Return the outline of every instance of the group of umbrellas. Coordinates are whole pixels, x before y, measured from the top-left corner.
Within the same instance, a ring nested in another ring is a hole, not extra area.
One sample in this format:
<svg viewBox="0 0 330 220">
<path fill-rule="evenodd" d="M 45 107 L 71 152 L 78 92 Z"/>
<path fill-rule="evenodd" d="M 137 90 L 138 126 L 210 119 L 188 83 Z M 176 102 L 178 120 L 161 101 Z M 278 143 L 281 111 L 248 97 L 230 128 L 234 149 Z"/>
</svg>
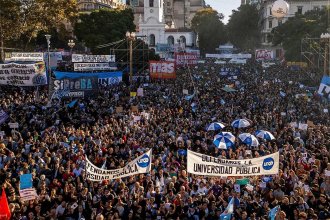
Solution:
<svg viewBox="0 0 330 220">
<path fill-rule="evenodd" d="M 269 141 L 274 140 L 275 138 L 269 131 L 261 130 L 257 130 L 254 135 L 249 133 L 243 133 L 239 134 L 238 138 L 245 144 L 249 146 L 258 146 L 259 144 L 257 137 L 264 140 Z M 216 147 L 220 149 L 227 149 L 233 146 L 234 146 L 234 144 L 236 139 L 234 135 L 230 132 L 221 132 L 215 136 L 213 142 Z M 237 119 L 237 120 L 232 121 L 231 126 L 235 128 L 244 128 L 250 126 L 251 124 L 248 120 L 244 119 Z M 207 127 L 207 131 L 215 131 L 222 130 L 225 126 L 225 125 L 219 122 L 213 122 L 215 123 L 212 123 Z"/>
</svg>

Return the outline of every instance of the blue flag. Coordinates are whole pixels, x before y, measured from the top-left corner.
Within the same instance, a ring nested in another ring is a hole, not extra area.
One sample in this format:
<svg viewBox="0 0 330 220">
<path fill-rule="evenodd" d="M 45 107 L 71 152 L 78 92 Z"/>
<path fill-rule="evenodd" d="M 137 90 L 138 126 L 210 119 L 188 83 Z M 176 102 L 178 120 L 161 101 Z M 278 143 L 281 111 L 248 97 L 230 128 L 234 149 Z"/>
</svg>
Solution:
<svg viewBox="0 0 330 220">
<path fill-rule="evenodd" d="M 274 208 L 270 210 L 269 215 L 270 216 L 268 216 L 270 220 L 275 220 L 276 215 L 280 208 L 280 206 L 278 206 L 274 207 Z"/>
<path fill-rule="evenodd" d="M 78 100 L 76 100 L 78 99 L 74 100 L 67 105 L 67 107 L 71 108 L 75 105 Z"/>
<path fill-rule="evenodd" d="M 230 213 L 228 214 L 221 214 L 220 216 L 220 220 L 230 220 L 231 219 L 231 215 L 233 214 Z"/>
<path fill-rule="evenodd" d="M 189 101 L 195 96 L 195 92 L 194 94 L 185 96 L 185 100 L 188 101 Z"/>
</svg>

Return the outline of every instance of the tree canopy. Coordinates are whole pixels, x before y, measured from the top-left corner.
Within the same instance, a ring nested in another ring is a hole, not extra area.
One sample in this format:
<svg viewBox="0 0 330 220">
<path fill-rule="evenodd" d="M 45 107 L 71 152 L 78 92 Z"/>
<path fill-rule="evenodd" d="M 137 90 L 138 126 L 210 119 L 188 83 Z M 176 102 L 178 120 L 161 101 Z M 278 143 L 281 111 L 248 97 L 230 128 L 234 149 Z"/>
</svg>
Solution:
<svg viewBox="0 0 330 220">
<path fill-rule="evenodd" d="M 251 50 L 255 49 L 258 45 L 260 41 L 260 31 L 258 25 L 259 19 L 259 15 L 256 6 L 247 4 L 248 5 L 243 5 L 238 8 L 238 10 L 233 10 L 228 23 L 226 27 L 228 33 L 228 37 L 235 47 L 239 48 L 241 50 Z"/>
<path fill-rule="evenodd" d="M 79 19 L 74 28 L 74 32 L 79 41 L 84 42 L 87 47 L 91 48 L 92 52 L 109 53 L 109 50 L 97 50 L 96 46 L 120 40 L 124 38 L 127 31 L 131 32 L 135 31 L 134 18 L 133 11 L 130 9 L 121 10 L 113 9 L 100 9 L 102 10 L 95 11 L 89 14 L 83 14 L 79 16 Z"/>
<path fill-rule="evenodd" d="M 302 15 L 296 14 L 296 16 L 289 18 L 286 22 L 272 30 L 273 40 L 273 45 L 278 45 L 282 44 L 285 51 L 285 56 L 286 60 L 291 61 L 299 61 L 301 56 L 301 40 L 306 37 L 311 38 L 319 38 L 322 33 L 326 32 L 328 25 L 328 21 L 327 14 L 329 9 L 324 9 L 322 10 L 317 10 L 309 11 Z"/>
<path fill-rule="evenodd" d="M 58 0 L 54 1 L 44 0 L 0 0 L 0 41 L 1 45 L 23 48 L 24 50 L 28 50 L 29 44 L 34 41 L 41 32 L 49 32 L 55 29 L 61 29 L 66 24 L 74 22 L 78 12 L 76 5 L 76 0 Z M 31 48 L 36 49 L 35 44 Z"/>
<path fill-rule="evenodd" d="M 209 7 L 200 10 L 197 12 L 192 20 L 192 29 L 198 34 L 199 38 L 199 47 L 202 54 L 214 52 L 217 47 L 221 44 L 226 42 L 227 37 L 226 36 L 225 27 L 222 21 L 223 15 L 218 13 L 217 11 Z"/>
</svg>

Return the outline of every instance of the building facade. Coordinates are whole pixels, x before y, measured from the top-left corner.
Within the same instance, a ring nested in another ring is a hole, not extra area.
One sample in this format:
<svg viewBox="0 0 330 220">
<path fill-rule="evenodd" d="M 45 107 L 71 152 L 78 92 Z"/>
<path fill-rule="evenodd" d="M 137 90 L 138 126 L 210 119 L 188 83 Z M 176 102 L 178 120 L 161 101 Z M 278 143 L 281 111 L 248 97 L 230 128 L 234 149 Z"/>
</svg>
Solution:
<svg viewBox="0 0 330 220">
<path fill-rule="evenodd" d="M 198 10 L 204 8 L 205 4 L 204 0 L 164 0 L 161 7 L 163 11 L 164 17 L 164 23 L 169 26 L 179 29 L 190 28 L 191 24 L 191 21 Z M 138 27 L 139 17 L 144 15 L 145 4 L 145 0 L 128 0 L 128 4 L 130 4 L 134 11 L 135 17 L 135 23 Z"/>
<path fill-rule="evenodd" d="M 274 0 L 265 0 L 259 5 L 260 9 L 260 18 L 261 32 L 262 36 L 261 43 L 262 47 L 266 49 L 271 49 L 277 57 L 281 56 L 281 47 L 272 47 L 272 42 L 271 33 L 273 29 L 278 26 L 287 21 L 289 17 L 293 17 L 297 14 L 303 14 L 308 11 L 315 10 L 319 10 L 326 7 L 328 4 L 328 0 L 286 0 L 289 5 L 289 13 L 282 19 L 278 19 L 273 16 L 271 10 Z"/>
<path fill-rule="evenodd" d="M 172 49 L 176 47 L 192 48 L 196 46 L 196 38 L 195 33 L 187 29 L 181 29 L 175 28 L 174 24 L 170 25 L 166 24 L 164 12 L 163 7 L 164 7 L 163 0 L 144 0 L 144 15 L 139 15 L 138 28 L 138 36 L 143 36 L 144 41 L 159 54 L 162 58 L 166 58 L 166 54 L 170 51 L 162 51 L 159 50 L 160 47 L 167 47 L 167 49 Z"/>
<path fill-rule="evenodd" d="M 121 0 L 77 0 L 77 5 L 79 13 L 80 12 L 90 12 L 94 10 L 98 10 L 104 8 L 110 8 L 108 9 L 114 8 L 118 8 L 125 7 L 126 3 Z"/>
</svg>

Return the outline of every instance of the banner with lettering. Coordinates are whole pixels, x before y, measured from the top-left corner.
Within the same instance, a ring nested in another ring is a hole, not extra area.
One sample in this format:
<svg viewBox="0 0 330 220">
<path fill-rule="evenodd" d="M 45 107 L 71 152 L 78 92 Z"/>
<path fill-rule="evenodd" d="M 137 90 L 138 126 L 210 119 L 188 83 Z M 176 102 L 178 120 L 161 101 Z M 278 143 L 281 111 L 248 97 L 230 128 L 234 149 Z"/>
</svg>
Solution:
<svg viewBox="0 0 330 220">
<path fill-rule="evenodd" d="M 138 157 L 132 161 L 128 163 L 125 167 L 117 169 L 112 170 L 108 170 L 100 168 L 99 168 L 92 163 L 88 160 L 87 156 L 85 157 L 86 159 L 86 178 L 92 181 L 99 181 L 117 179 L 122 178 L 133 175 L 150 172 L 151 168 L 152 152 L 152 150 L 149 150 L 149 151 Z"/>
<path fill-rule="evenodd" d="M 5 61 L 7 62 L 20 61 L 37 62 L 44 61 L 44 58 L 43 53 L 39 52 L 35 53 L 23 52 L 12 52 L 10 53 L 6 53 L 5 56 Z"/>
<path fill-rule="evenodd" d="M 177 66 L 193 65 L 197 65 L 198 58 L 198 54 L 194 53 L 175 53 L 175 61 Z"/>
<path fill-rule="evenodd" d="M 37 62 L 39 63 L 31 64 L 20 64 L 14 63 L 4 64 L 0 64 L 0 84 L 2 85 L 25 86 L 31 86 L 46 85 L 47 83 L 47 78 L 45 64 L 44 62 Z"/>
<path fill-rule="evenodd" d="M 330 77 L 328 76 L 323 76 L 323 77 L 318 90 L 318 94 L 330 100 Z"/>
<path fill-rule="evenodd" d="M 108 63 L 74 63 L 74 71 L 93 71 L 110 70 L 117 70 L 117 67 L 113 66 L 115 67 L 110 66 L 110 64 Z"/>
<path fill-rule="evenodd" d="M 151 61 L 149 62 L 150 70 L 150 76 L 151 78 L 160 79 L 175 79 L 176 77 L 175 67 L 175 63 L 174 62 L 166 61 Z"/>
<path fill-rule="evenodd" d="M 202 154 L 198 153 L 188 150 L 187 163 L 187 171 L 193 174 L 207 176 L 221 176 L 225 177 L 230 176 L 249 176 L 266 175 L 277 174 L 279 171 L 279 152 L 265 156 L 257 158 L 241 160 L 230 160 L 217 158 Z"/>
<path fill-rule="evenodd" d="M 92 63 L 109 62 L 115 62 L 115 55 L 92 55 L 76 54 L 72 54 L 72 62 L 75 63 L 75 62 L 82 63 Z"/>
<path fill-rule="evenodd" d="M 100 72 L 96 73 L 88 72 L 81 73 L 75 72 L 64 72 L 54 71 L 54 73 L 56 77 L 56 79 L 69 78 L 77 78 L 92 77 L 96 77 L 100 86 L 112 86 L 122 82 L 122 78 L 123 74 L 121 71 L 111 72 Z"/>
<path fill-rule="evenodd" d="M 252 55 L 250 54 L 206 54 L 205 57 L 208 58 L 225 59 L 248 59 L 252 58 Z"/>
<path fill-rule="evenodd" d="M 255 56 L 256 60 L 269 60 L 274 59 L 274 54 L 272 50 L 258 49 L 257 49 L 255 53 Z"/>
</svg>

